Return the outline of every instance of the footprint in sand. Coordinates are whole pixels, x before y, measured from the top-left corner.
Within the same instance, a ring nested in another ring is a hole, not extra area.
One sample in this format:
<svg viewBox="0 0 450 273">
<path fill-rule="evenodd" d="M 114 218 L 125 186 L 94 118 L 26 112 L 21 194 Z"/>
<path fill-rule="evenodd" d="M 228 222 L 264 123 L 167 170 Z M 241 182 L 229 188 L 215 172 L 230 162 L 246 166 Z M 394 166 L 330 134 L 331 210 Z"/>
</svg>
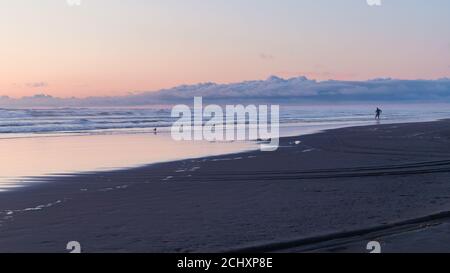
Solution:
<svg viewBox="0 0 450 273">
<path fill-rule="evenodd" d="M 167 181 L 172 179 L 174 177 L 172 176 L 168 176 L 165 178 L 161 180 L 163 181 Z"/>
<path fill-rule="evenodd" d="M 200 167 L 194 167 L 189 170 L 190 172 L 194 172 L 200 169 Z"/>
<path fill-rule="evenodd" d="M 101 192 L 113 191 L 112 190 L 114 189 L 112 188 L 104 188 L 99 190 Z"/>
<path fill-rule="evenodd" d="M 228 158 L 220 158 L 219 159 L 215 159 L 211 160 L 214 162 L 221 161 L 229 161 L 234 159 Z"/>
<path fill-rule="evenodd" d="M 49 203 L 47 204 L 39 205 L 35 207 L 31 207 L 23 209 L 14 210 L 10 210 L 3 212 L 8 216 L 3 217 L 4 220 L 10 219 L 14 216 L 11 216 L 16 213 L 21 213 L 25 212 L 38 211 L 54 206 L 63 202 L 62 200 L 58 200 L 55 202 Z"/>
</svg>

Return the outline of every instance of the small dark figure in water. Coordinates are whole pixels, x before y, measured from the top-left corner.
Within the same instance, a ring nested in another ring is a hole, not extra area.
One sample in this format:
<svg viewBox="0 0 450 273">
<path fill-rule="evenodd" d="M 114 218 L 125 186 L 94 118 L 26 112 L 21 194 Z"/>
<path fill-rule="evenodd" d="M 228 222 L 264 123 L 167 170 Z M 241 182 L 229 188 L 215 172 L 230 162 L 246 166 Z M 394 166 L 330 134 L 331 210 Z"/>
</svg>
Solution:
<svg viewBox="0 0 450 273">
<path fill-rule="evenodd" d="M 157 134 L 157 128 L 154 128 L 153 132 L 154 130 L 154 134 Z"/>
<path fill-rule="evenodd" d="M 375 112 L 376 114 L 375 119 L 379 120 L 381 116 L 382 110 L 377 107 L 376 111 Z"/>
</svg>

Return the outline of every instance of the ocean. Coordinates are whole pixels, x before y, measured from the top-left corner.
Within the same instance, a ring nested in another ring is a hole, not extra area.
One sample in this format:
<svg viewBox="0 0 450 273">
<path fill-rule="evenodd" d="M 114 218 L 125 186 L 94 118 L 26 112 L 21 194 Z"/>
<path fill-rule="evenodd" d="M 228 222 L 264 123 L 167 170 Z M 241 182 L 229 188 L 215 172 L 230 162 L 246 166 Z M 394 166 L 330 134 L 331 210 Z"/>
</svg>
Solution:
<svg viewBox="0 0 450 273">
<path fill-rule="evenodd" d="M 64 108 L 30 109 L 0 109 L 0 148 L 2 155 L 0 162 L 0 191 L 20 187 L 46 176 L 136 167 L 154 163 L 225 154 L 231 154 L 259 148 L 254 142 L 218 142 L 194 141 L 176 142 L 170 138 L 170 127 L 175 119 L 171 117 L 171 106 L 150 106 L 137 108 Z M 289 105 L 280 107 L 280 136 L 289 136 L 309 134 L 328 129 L 376 124 L 429 121 L 450 118 L 450 104 L 402 104 L 398 105 L 340 104 L 331 105 Z M 376 106 L 383 109 L 382 120 L 378 123 L 374 118 Z M 158 133 L 154 134 L 155 127 Z"/>
<path fill-rule="evenodd" d="M 152 132 L 155 127 L 160 131 L 169 131 L 172 122 L 177 119 L 171 118 L 171 106 L 150 106 L 146 108 L 67 108 L 33 109 L 0 109 L 0 138 L 29 137 L 37 137 L 53 135 L 102 134 L 108 134 L 141 133 Z M 374 121 L 374 112 L 377 105 L 370 106 L 366 105 L 309 105 L 291 106 L 280 106 L 280 119 L 281 127 L 298 127 L 300 131 L 316 127 L 321 128 L 370 124 Z M 407 105 L 389 105 L 381 107 L 384 111 L 382 122 L 410 122 L 432 120 L 450 117 L 450 104 L 409 104 Z"/>
</svg>

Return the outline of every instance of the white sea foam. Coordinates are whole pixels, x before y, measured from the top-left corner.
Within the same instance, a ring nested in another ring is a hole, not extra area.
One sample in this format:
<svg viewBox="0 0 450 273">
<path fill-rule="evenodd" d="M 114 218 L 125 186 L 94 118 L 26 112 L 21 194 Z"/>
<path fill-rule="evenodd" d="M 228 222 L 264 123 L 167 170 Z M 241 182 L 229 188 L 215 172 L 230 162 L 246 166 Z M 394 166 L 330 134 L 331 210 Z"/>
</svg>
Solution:
<svg viewBox="0 0 450 273">
<path fill-rule="evenodd" d="M 74 134 L 129 133 L 152 132 L 154 128 L 158 128 L 158 132 L 169 131 L 174 120 L 170 115 L 170 107 L 153 107 L 146 108 L 65 108 L 43 109 L 6 109 L 0 108 L 0 138 L 8 138 L 17 136 L 28 137 L 45 134 Z M 437 104 L 389 105 L 375 104 L 373 105 L 343 105 L 301 106 L 282 106 L 280 110 L 281 133 L 286 132 L 287 128 L 298 127 L 296 132 L 318 129 L 370 124 L 374 122 L 374 109 L 378 106 L 383 108 L 382 123 L 407 122 L 445 118 L 450 117 L 450 104 Z"/>
</svg>

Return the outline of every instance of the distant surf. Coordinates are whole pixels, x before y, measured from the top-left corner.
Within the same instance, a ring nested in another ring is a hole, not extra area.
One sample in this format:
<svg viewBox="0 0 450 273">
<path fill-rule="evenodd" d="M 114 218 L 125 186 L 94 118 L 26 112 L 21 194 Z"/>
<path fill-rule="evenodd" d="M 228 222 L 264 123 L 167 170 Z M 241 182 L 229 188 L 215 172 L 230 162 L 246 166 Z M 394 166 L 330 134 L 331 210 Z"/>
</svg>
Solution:
<svg viewBox="0 0 450 273">
<path fill-rule="evenodd" d="M 135 133 L 150 132 L 155 128 L 163 132 L 168 130 L 175 119 L 171 117 L 171 106 L 150 106 L 148 107 L 130 108 L 60 108 L 12 109 L 0 108 L 0 138 L 25 137 L 31 137 L 50 134 L 99 134 L 122 133 Z M 281 106 L 280 121 L 282 128 L 292 127 L 296 128 L 294 134 L 308 132 L 315 128 L 322 129 L 372 124 L 374 120 L 374 112 L 376 106 L 384 109 L 382 123 L 425 121 L 431 121 L 450 117 L 450 104 L 433 105 L 421 104 L 393 105 L 379 105 L 374 103 L 373 105 L 350 105 L 341 104 L 335 105 L 319 105 Z M 281 129 L 290 135 L 293 131 Z"/>
</svg>

